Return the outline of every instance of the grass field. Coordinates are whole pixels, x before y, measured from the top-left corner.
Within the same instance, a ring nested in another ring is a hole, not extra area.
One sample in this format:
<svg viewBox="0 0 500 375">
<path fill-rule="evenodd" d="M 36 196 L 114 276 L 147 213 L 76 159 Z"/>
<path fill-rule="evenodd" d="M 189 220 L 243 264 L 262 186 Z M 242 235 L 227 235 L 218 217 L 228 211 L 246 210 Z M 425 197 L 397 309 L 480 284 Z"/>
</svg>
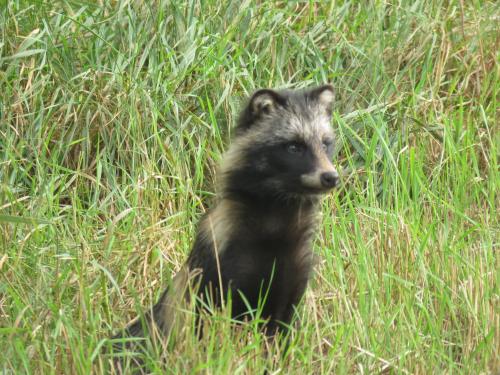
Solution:
<svg viewBox="0 0 500 375">
<path fill-rule="evenodd" d="M 338 137 L 334 163 L 344 170 L 343 188 L 324 199 L 322 224 L 313 248 L 321 260 L 298 313 L 301 327 L 293 332 L 289 348 L 267 348 L 254 323 L 235 332 L 223 314 L 213 317 L 202 343 L 189 333 L 167 351 L 151 352 L 148 362 L 156 373 L 257 374 L 267 368 L 270 374 L 494 374 L 500 372 L 499 230 L 499 80 L 500 10 L 494 1 L 347 1 L 316 2 L 188 1 L 28 1 L 4 0 L 0 2 L 0 373 L 70 374 L 107 373 L 109 358 L 101 350 L 107 338 L 155 300 L 188 255 L 198 219 L 214 200 L 215 170 L 228 143 L 241 102 L 254 90 L 263 87 L 303 87 L 330 81 L 337 91 L 333 125 Z"/>
</svg>

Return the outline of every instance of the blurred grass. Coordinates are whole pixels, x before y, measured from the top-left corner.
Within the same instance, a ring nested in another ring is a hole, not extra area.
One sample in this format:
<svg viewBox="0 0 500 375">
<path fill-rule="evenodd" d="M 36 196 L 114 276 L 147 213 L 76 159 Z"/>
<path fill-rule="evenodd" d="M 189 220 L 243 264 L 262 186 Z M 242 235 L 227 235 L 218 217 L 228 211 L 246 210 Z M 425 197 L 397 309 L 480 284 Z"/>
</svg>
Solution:
<svg viewBox="0 0 500 375">
<path fill-rule="evenodd" d="M 301 323 L 285 355 L 279 347 L 267 350 L 254 325 L 234 333 L 225 317 L 215 317 L 203 344 L 190 335 L 169 352 L 153 354 L 148 361 L 156 372 L 252 374 L 267 368 L 271 373 L 495 373 L 500 370 L 499 347 L 498 168 L 499 10 L 494 1 L 366 1 L 299 2 L 131 1 L 2 1 L 0 8 L 0 369 L 7 373 L 106 373 L 109 359 L 98 350 L 108 336 L 156 299 L 189 252 L 197 220 L 213 201 L 216 167 L 228 142 L 241 101 L 257 87 L 302 87 L 331 81 L 337 92 L 333 125 L 338 135 L 335 163 L 345 169 L 344 188 L 325 199 L 323 222 L 314 248 L 322 259 L 299 312 Z"/>
</svg>

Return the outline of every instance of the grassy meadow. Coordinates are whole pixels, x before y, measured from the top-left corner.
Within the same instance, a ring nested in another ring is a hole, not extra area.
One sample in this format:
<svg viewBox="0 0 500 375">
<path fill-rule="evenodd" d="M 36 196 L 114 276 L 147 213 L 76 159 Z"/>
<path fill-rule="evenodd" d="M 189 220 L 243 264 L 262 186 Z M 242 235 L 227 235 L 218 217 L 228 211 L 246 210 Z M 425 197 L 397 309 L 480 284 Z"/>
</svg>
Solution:
<svg viewBox="0 0 500 375">
<path fill-rule="evenodd" d="M 295 374 L 498 374 L 500 370 L 499 223 L 499 82 L 500 10 L 494 1 L 459 0 L 271 2 L 192 0 L 41 1 L 1 0 L 0 5 L 0 374 L 109 374 L 110 355 L 103 351 L 109 336 L 154 302 L 188 255 L 198 219 L 214 203 L 217 166 L 231 136 L 231 130 L 242 102 L 254 90 L 261 87 L 298 88 L 329 82 L 336 88 L 336 101 L 332 124 L 337 134 L 334 164 L 344 171 L 342 188 L 324 198 L 323 216 L 313 249 L 321 259 L 297 315 L 301 326 L 292 332 L 289 346 L 267 345 L 253 322 L 234 330 L 224 312 L 211 318 L 201 342 L 187 326 L 183 338 L 163 349 L 151 348 L 146 359 L 152 373 L 205 374 Z"/>
</svg>

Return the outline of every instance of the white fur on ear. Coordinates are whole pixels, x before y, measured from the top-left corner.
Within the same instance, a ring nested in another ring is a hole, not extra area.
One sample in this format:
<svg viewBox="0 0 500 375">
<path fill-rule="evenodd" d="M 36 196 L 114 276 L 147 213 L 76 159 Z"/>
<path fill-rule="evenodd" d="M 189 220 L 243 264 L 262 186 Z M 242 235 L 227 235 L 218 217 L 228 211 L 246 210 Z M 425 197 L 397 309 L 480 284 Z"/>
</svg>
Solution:
<svg viewBox="0 0 500 375">
<path fill-rule="evenodd" d="M 267 93 L 263 93 L 259 95 L 258 95 L 253 99 L 252 104 L 252 108 L 254 113 L 269 113 L 274 107 L 274 100 L 273 96 Z"/>
<path fill-rule="evenodd" d="M 251 99 L 251 109 L 254 114 L 268 114 L 272 112 L 278 105 L 282 105 L 284 100 L 279 93 L 269 89 L 261 89 L 254 93 Z"/>
<path fill-rule="evenodd" d="M 331 111 L 333 106 L 333 102 L 335 99 L 335 95 L 333 91 L 333 87 L 330 85 L 326 85 L 319 87 L 314 91 L 314 94 L 316 94 L 316 97 L 320 105 L 328 111 Z"/>
<path fill-rule="evenodd" d="M 321 105 L 326 108 L 331 108 L 333 104 L 334 98 L 334 93 L 333 88 L 329 85 L 323 87 L 318 96 L 318 100 Z"/>
</svg>

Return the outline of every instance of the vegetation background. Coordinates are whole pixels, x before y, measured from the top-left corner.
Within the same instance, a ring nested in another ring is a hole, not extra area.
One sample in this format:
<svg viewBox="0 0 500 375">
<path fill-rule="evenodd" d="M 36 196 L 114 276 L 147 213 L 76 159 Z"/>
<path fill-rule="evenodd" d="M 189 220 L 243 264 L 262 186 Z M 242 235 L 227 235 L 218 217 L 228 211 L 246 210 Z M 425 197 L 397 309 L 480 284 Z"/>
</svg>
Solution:
<svg viewBox="0 0 500 375">
<path fill-rule="evenodd" d="M 498 124 L 500 9 L 495 1 L 441 0 L 268 2 L 260 1 L 78 1 L 0 0 L 0 373 L 84 374 L 108 372 L 109 357 L 101 349 L 112 332 L 128 323 L 144 307 L 150 306 L 186 258 L 198 220 L 214 199 L 215 169 L 228 142 L 241 103 L 253 90 L 263 87 L 304 87 L 331 81 L 337 91 L 333 125 L 338 134 L 334 163 L 345 170 L 342 190 L 324 199 L 323 220 L 314 248 L 321 260 L 298 313 L 301 328 L 294 331 L 288 351 L 276 346 L 267 350 L 253 323 L 235 333 L 224 314 L 214 317 L 201 343 L 189 333 L 176 346 L 151 353 L 147 360 L 153 373 L 256 374 L 267 368 L 270 374 L 376 374 L 496 373 L 500 372 L 499 285 L 499 133 Z"/>
</svg>

